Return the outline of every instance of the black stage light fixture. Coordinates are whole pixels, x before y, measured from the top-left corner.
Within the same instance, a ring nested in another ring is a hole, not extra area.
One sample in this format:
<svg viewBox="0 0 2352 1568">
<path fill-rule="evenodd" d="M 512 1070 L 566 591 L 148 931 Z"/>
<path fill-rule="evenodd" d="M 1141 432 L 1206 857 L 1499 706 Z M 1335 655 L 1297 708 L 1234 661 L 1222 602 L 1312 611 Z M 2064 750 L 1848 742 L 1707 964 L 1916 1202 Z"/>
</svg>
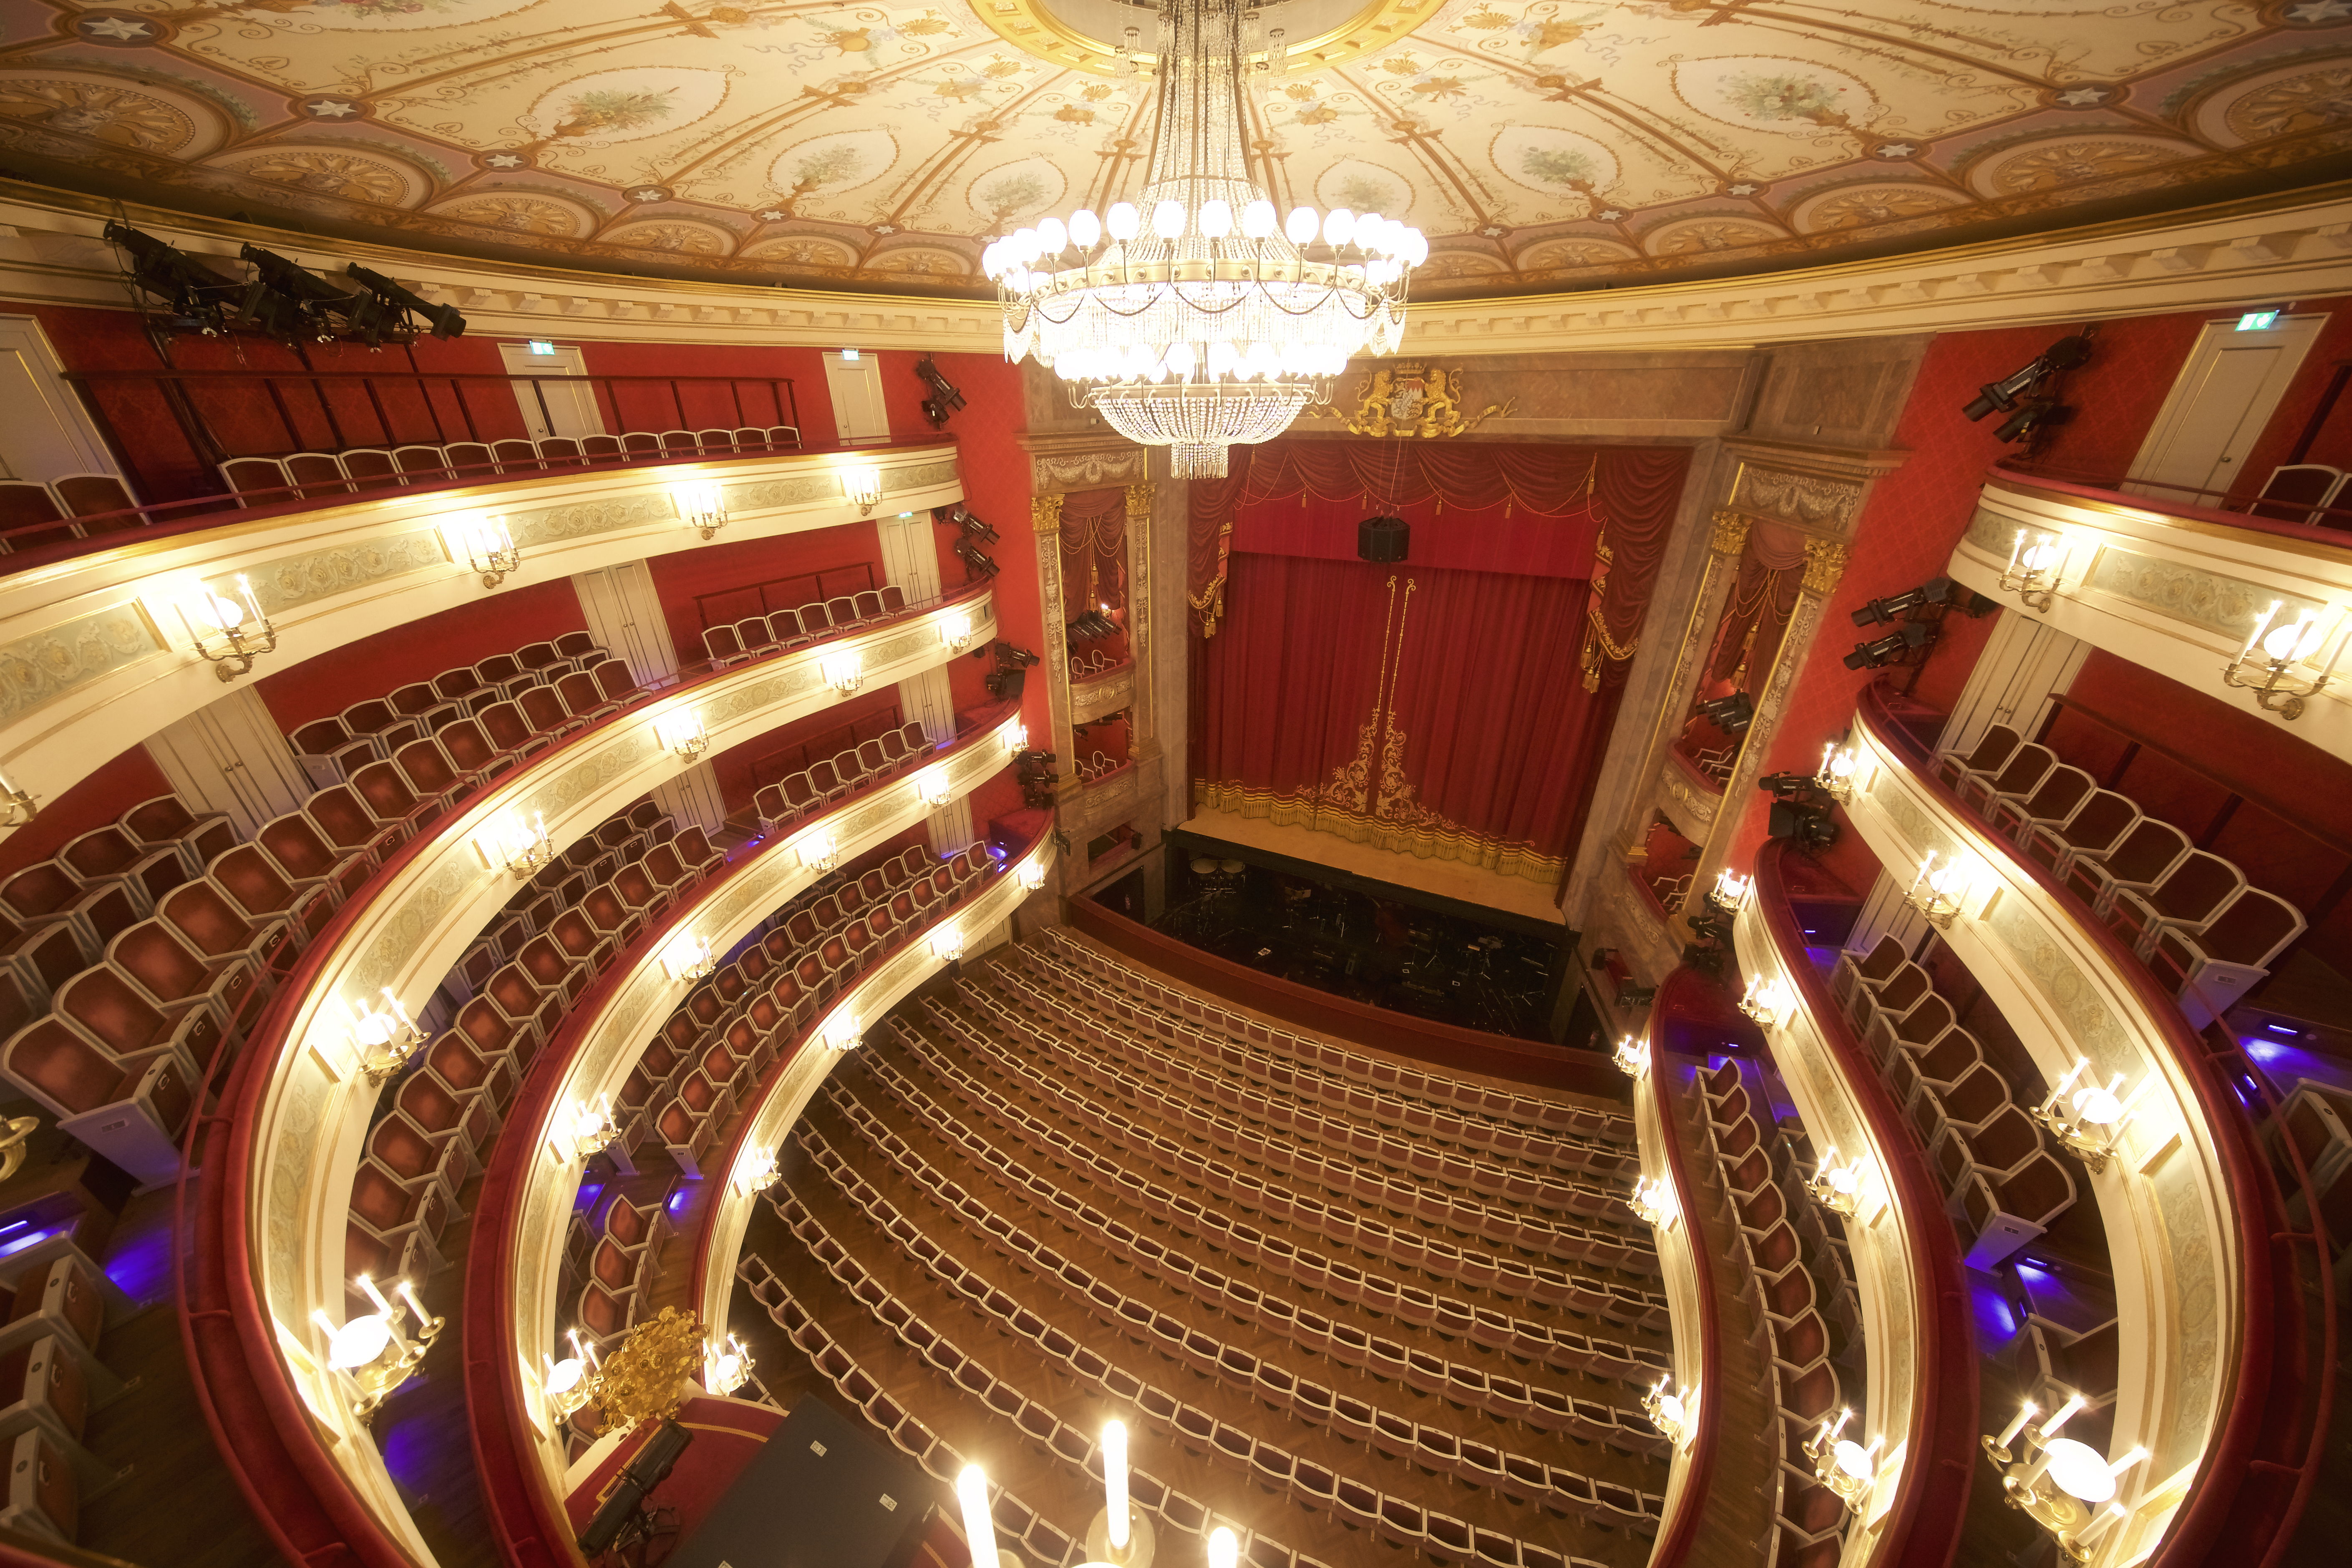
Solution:
<svg viewBox="0 0 2352 1568">
<path fill-rule="evenodd" d="M 576 1542 L 582 1552 L 592 1560 L 610 1551 L 626 1531 L 639 1541 L 651 1532 L 642 1500 L 671 1474 L 677 1461 L 693 1439 L 693 1432 L 675 1421 L 664 1421 L 622 1472 Z"/>
<path fill-rule="evenodd" d="M 1760 790 L 1774 795 L 1803 795 L 1819 790 L 1818 781 L 1815 775 L 1790 772 L 1760 775 L 1757 781 L 1757 787 Z"/>
<path fill-rule="evenodd" d="M 1776 801 L 1770 806 L 1768 821 L 1768 836 L 1776 838 L 1790 839 L 1803 847 L 1814 849 L 1826 849 L 1834 844 L 1839 835 L 1839 826 L 1822 806 L 1800 801 Z"/>
<path fill-rule="evenodd" d="M 245 319 L 274 336 L 290 340 L 299 334 L 325 343 L 337 336 L 336 317 L 350 321 L 371 302 L 371 296 L 356 289 L 343 287 L 317 275 L 295 262 L 260 247 L 245 245 L 239 258 L 254 267 L 257 275 L 243 301 L 242 313 Z"/>
<path fill-rule="evenodd" d="M 404 324 L 403 317 L 411 313 L 428 324 L 431 335 L 441 340 L 462 336 L 467 323 L 454 306 L 436 306 L 393 279 L 353 262 L 347 267 L 347 274 L 368 291 L 389 314 L 389 320 L 394 326 Z"/>
<path fill-rule="evenodd" d="M 1736 691 L 1727 696 L 1699 703 L 1696 710 L 1727 735 L 1740 734 L 1752 723 L 1755 710 L 1752 700 L 1746 692 Z"/>
<path fill-rule="evenodd" d="M 1369 563 L 1393 563 L 1407 560 L 1411 527 L 1402 518 L 1391 515 L 1378 515 L 1360 520 L 1359 526 L 1358 552 L 1360 558 Z"/>
<path fill-rule="evenodd" d="M 1999 607 L 1995 602 L 1945 577 L 1937 577 L 1903 594 L 1874 599 L 1851 613 L 1852 623 L 1859 627 L 1891 623 L 1916 608 L 1927 607 L 1955 609 L 1977 618 Z"/>
<path fill-rule="evenodd" d="M 996 542 L 1000 537 L 998 531 L 964 504 L 960 502 L 946 510 L 948 513 L 945 521 L 960 528 L 966 535 L 983 542 Z"/>
<path fill-rule="evenodd" d="M 1934 641 L 1937 630 L 1931 623 L 1906 620 L 1895 630 L 1874 641 L 1857 644 L 1843 661 L 1847 668 L 1853 670 L 1881 668 L 1906 653 L 1925 647 Z"/>
<path fill-rule="evenodd" d="M 130 255 L 130 278 L 138 288 L 165 303 L 177 323 L 211 336 L 223 335 L 249 285 L 219 270 L 210 263 L 119 222 L 109 222 L 102 231 L 104 238 Z"/>
<path fill-rule="evenodd" d="M 936 366 L 931 356 L 927 354 L 915 364 L 916 372 L 929 389 L 930 395 L 923 399 L 920 405 L 927 419 L 937 428 L 943 428 L 953 412 L 966 406 L 965 395 L 948 381 Z"/>
<path fill-rule="evenodd" d="M 2079 366 L 2090 358 L 2091 345 L 2088 335 L 2078 334 L 2059 340 L 2025 366 L 1997 382 L 1980 386 L 1978 396 L 1964 405 L 1961 413 L 1971 421 L 1979 421 L 1995 411 L 2011 412 L 2038 384 L 2060 372 Z"/>
<path fill-rule="evenodd" d="M 969 537 L 957 539 L 953 547 L 955 554 L 968 566 L 968 582 L 973 574 L 982 577 L 994 577 L 1001 569 L 998 563 Z"/>
<path fill-rule="evenodd" d="M 985 679 L 985 686 L 991 695 L 999 699 L 1018 699 L 1025 687 L 1025 670 L 1038 663 L 1038 655 L 1006 642 L 999 641 L 992 645 L 998 665 Z"/>
</svg>

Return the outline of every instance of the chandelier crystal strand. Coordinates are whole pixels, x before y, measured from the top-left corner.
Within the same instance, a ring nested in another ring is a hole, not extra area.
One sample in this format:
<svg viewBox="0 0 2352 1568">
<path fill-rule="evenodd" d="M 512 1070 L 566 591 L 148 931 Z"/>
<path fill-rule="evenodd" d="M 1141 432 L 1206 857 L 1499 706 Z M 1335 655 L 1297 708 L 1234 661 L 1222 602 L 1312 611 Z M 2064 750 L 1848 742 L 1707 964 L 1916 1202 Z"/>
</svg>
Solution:
<svg viewBox="0 0 2352 1568">
<path fill-rule="evenodd" d="M 1044 219 L 987 246 L 982 268 L 1000 285 L 1008 361 L 1033 356 L 1066 383 L 1074 405 L 1095 408 L 1122 435 L 1141 445 L 1170 447 L 1176 478 L 1223 477 L 1230 446 L 1257 444 L 1281 433 L 1308 404 L 1328 402 L 1331 383 L 1353 355 L 1392 353 L 1402 339 L 1410 270 L 1429 254 L 1421 232 L 1381 215 L 1296 208 L 1285 222 L 1249 174 L 1241 100 L 1247 58 L 1244 0 L 1170 0 L 1160 11 L 1159 131 L 1140 201 Z"/>
</svg>

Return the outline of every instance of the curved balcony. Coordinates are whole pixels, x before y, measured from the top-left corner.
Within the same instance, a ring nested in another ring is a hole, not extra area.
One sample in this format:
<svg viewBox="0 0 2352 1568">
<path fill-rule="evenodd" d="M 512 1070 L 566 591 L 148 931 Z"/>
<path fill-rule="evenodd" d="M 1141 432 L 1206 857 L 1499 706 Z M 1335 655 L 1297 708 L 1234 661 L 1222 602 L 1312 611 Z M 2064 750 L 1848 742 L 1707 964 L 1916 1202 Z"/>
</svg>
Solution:
<svg viewBox="0 0 2352 1568">
<path fill-rule="evenodd" d="M 1843 1561 L 1852 1564 L 1947 1563 L 1958 1538 L 1978 1450 L 1978 1382 L 1960 1253 L 1935 1173 L 1806 951 L 1805 933 L 1790 904 L 1783 863 L 1790 852 L 1787 841 L 1773 841 L 1758 858 L 1754 891 L 1735 921 L 1736 945 L 1747 973 L 1777 984 L 1788 1012 L 1764 1028 L 1781 1082 L 1817 1146 L 1835 1147 L 1841 1162 L 1863 1164 L 1854 1215 L 1843 1219 L 1868 1347 L 1864 1401 L 1869 1433 L 1887 1442 L 1873 1489 L 1861 1499 Z"/>
<path fill-rule="evenodd" d="M 1073 678 L 1070 683 L 1071 722 L 1087 723 L 1128 706 L 1135 693 L 1136 665 L 1132 659 L 1124 659 L 1098 673 Z"/>
<path fill-rule="evenodd" d="M 337 1540 L 369 1562 L 430 1561 L 362 1419 L 352 1415 L 341 1375 L 328 1367 L 316 1315 L 343 1316 L 344 1213 L 378 1089 L 364 1078 L 350 1038 L 346 999 L 390 992 L 418 1011 L 473 937 L 494 919 L 516 884 L 500 847 L 522 824 L 543 824 L 548 844 L 560 851 L 628 802 L 691 766 L 662 737 L 690 715 L 719 752 L 840 700 L 821 669 L 825 659 L 854 650 L 875 684 L 898 681 L 956 657 L 945 636 L 952 621 L 985 637 L 993 620 L 991 594 L 982 585 L 928 611 L 871 630 L 691 679 L 542 752 L 402 848 L 316 938 L 244 1048 L 206 1136 L 194 1270 L 183 1311 L 223 1448 L 257 1506 L 297 1555 Z M 761 852 L 788 886 L 803 847 L 819 837 L 858 842 L 886 821 L 900 826 L 936 763 L 908 780 L 797 826 Z M 222 1417 L 278 1431 L 288 1463 L 239 1452 Z M 1003 762 L 981 746 L 948 772 L 951 793 Z M 766 880 L 730 881 L 754 898 Z"/>
<path fill-rule="evenodd" d="M 549 1405 L 538 1377 L 554 1332 L 565 1223 L 582 1178 L 582 1158 L 555 1133 L 564 1108 L 615 1091 L 644 1051 L 649 1032 L 691 986 L 670 976 L 659 954 L 687 927 L 723 952 L 815 879 L 786 842 L 773 843 L 730 868 L 637 941 L 623 962 L 575 1005 L 514 1104 L 488 1170 L 477 1215 L 479 1239 L 466 1285 L 464 1321 L 469 1419 L 487 1499 L 506 1559 L 524 1564 L 571 1561 L 562 1489 L 567 1463 L 562 1418 Z M 927 933 L 881 958 L 778 1056 L 715 1172 L 724 1173 L 700 1228 L 693 1300 L 703 1322 L 723 1332 L 734 1280 L 733 1265 L 757 1194 L 736 1178 L 746 1150 L 775 1148 L 842 1053 L 827 1043 L 835 1019 L 874 1019 L 945 964 Z M 932 807 L 909 778 L 843 808 L 831 827 L 846 860 L 919 822 Z M 991 930 L 1029 894 L 1021 872 L 1048 868 L 1055 852 L 1051 836 L 1041 838 L 950 918 L 967 937 Z M 967 738 L 935 764 L 960 796 L 1004 766 L 1023 742 L 1017 714 Z"/>
<path fill-rule="evenodd" d="M 1987 477 L 1974 517 L 1947 566 L 1952 578 L 2065 634 L 2252 711 L 2339 758 L 2352 760 L 2352 653 L 2343 646 L 2352 628 L 2352 533 L 2156 499 L 1996 468 Z M 2275 603 L 2279 626 L 2309 613 L 2321 635 L 2309 658 L 2293 661 L 2279 695 L 2262 706 L 2252 690 L 2226 688 L 2221 673 L 2245 647 Z M 2005 590 L 2021 579 L 2010 566 L 2022 533 L 2026 548 L 2048 540 L 2057 547 L 2045 574 L 2055 583 Z M 2328 683 L 2291 711 L 2284 699 L 2325 676 Z"/>
<path fill-rule="evenodd" d="M 2100 1170 L 2079 1173 L 2095 1195 L 2113 1266 L 2121 1350 L 2111 1449 L 2147 1448 L 2150 1459 L 2127 1474 L 2116 1500 L 2130 1514 L 2101 1548 L 2108 1561 L 2198 1562 L 2222 1539 L 2253 1544 L 2294 1510 L 2283 1503 L 2296 1467 L 2273 1459 L 2270 1446 L 2293 1442 L 2297 1396 L 2293 1346 L 2279 1347 L 2280 1314 L 2294 1314 L 2292 1260 L 2271 1244 L 2279 1205 L 2227 1078 L 2173 1001 L 2112 934 L 2007 840 L 1988 832 L 1929 769 L 1875 686 L 1865 693 L 1853 731 L 1858 766 L 1846 816 L 1885 866 L 1900 874 L 1929 855 L 1961 867 L 1964 889 L 1940 933 L 2013 1030 L 2046 1082 L 2059 1084 L 2082 1059 L 2100 1080 L 2121 1075 L 2131 1116 Z"/>
<path fill-rule="evenodd" d="M 78 552 L 18 567 L 0 582 L 0 773 L 43 803 L 54 799 L 122 748 L 220 699 L 226 669 L 197 653 L 183 608 L 205 590 L 236 596 L 241 575 L 275 631 L 275 646 L 254 668 L 267 674 L 425 616 L 478 602 L 489 591 L 445 529 L 473 514 L 501 514 L 523 560 L 501 586 L 545 582 L 700 545 L 674 490 L 686 482 L 718 486 L 724 505 L 724 541 L 767 538 L 853 522 L 880 508 L 905 512 L 951 503 L 962 495 L 953 442 L 925 441 L 846 449 L 586 468 L 447 487 L 381 490 L 341 505 L 268 509 L 147 533 L 103 535 Z M 877 469 L 882 500 L 866 504 L 848 495 L 847 469 Z"/>
</svg>

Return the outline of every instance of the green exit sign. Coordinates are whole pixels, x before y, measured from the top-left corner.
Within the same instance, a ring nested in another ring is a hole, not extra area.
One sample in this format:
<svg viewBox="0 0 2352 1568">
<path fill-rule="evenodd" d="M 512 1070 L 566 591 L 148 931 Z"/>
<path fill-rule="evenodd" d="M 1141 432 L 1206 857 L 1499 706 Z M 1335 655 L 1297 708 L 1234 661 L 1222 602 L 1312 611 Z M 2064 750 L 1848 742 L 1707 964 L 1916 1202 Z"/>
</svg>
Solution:
<svg viewBox="0 0 2352 1568">
<path fill-rule="evenodd" d="M 2276 310 L 2246 312 L 2238 319 L 2235 330 L 2242 331 L 2267 331 L 2273 328 L 2281 312 Z"/>
</svg>

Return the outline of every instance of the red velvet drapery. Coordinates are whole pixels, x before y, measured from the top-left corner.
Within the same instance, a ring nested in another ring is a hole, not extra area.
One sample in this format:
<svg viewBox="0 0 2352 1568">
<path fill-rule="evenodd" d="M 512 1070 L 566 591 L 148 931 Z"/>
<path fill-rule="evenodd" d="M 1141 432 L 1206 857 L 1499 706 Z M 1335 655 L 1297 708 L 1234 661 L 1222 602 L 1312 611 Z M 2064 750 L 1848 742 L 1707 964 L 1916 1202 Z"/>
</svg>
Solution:
<svg viewBox="0 0 2352 1568">
<path fill-rule="evenodd" d="M 1764 673 L 1769 670 L 1792 615 L 1802 579 L 1804 535 L 1794 530 L 1759 521 L 1752 525 L 1741 559 L 1739 572 L 1727 600 L 1704 689 L 1737 676 L 1738 688 L 1754 693 Z"/>
<path fill-rule="evenodd" d="M 1110 489 L 1065 495 L 1059 516 L 1059 537 L 1066 611 L 1071 617 L 1106 603 L 1118 609 L 1126 605 L 1125 574 L 1126 498 L 1122 489 Z"/>
<path fill-rule="evenodd" d="M 1573 577 L 1366 564 L 1293 555 L 1242 553 L 1233 557 L 1234 604 L 1222 632 L 1207 644 L 1195 797 L 1199 805 L 1319 830 L 1421 858 L 1447 858 L 1551 885 L 1564 873 L 1599 751 L 1616 705 L 1614 694 L 1586 691 L 1576 662 L 1589 584 Z"/>
<path fill-rule="evenodd" d="M 1355 521 L 1373 507 L 1402 516 L 1414 526 L 1412 562 L 1442 567 L 1589 578 L 1595 583 L 1580 651 L 1588 689 L 1619 685 L 1635 647 L 1687 468 L 1686 449 L 1516 443 L 1295 440 L 1234 449 L 1227 479 L 1192 481 L 1189 492 L 1190 596 L 1197 629 L 1213 637 L 1226 612 L 1232 552 L 1238 550 L 1352 559 Z M 1262 504 L 1297 501 L 1296 510 Z"/>
</svg>

